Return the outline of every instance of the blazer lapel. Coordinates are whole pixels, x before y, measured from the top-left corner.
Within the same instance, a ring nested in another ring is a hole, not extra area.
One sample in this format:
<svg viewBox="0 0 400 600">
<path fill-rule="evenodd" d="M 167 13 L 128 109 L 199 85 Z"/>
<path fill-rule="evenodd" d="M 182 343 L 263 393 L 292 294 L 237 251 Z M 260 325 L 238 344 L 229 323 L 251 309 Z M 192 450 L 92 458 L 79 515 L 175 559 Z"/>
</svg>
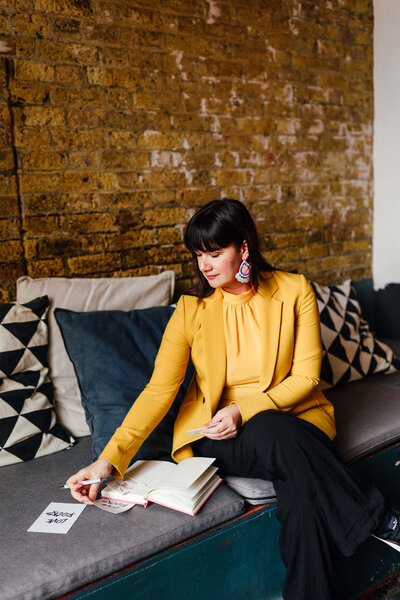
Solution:
<svg viewBox="0 0 400 600">
<path fill-rule="evenodd" d="M 205 350 L 206 371 L 207 375 L 206 380 L 206 391 L 209 400 L 213 404 L 218 404 L 226 379 L 226 348 L 222 302 L 223 298 L 221 290 L 217 288 L 212 296 L 206 300 L 207 305 L 203 312 L 201 319 L 201 325 L 204 331 L 204 339 L 207 340 L 207 347 Z"/>
<path fill-rule="evenodd" d="M 272 274 L 271 274 L 260 284 L 257 299 L 259 308 L 261 335 L 261 350 L 262 368 L 260 376 L 260 387 L 263 391 L 268 388 L 272 380 L 275 369 L 278 354 L 281 325 L 282 311 L 282 301 L 273 296 L 280 290 Z"/>
</svg>

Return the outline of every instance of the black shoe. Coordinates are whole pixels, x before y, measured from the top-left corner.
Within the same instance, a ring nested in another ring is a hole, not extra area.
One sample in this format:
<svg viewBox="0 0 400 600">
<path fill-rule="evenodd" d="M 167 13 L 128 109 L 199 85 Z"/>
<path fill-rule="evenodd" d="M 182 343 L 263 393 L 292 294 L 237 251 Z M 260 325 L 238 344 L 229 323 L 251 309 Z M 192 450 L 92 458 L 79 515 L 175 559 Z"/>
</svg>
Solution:
<svg viewBox="0 0 400 600">
<path fill-rule="evenodd" d="M 377 539 L 389 545 L 396 550 L 400 552 L 400 512 L 397 508 L 392 508 L 387 510 L 378 527 L 372 534 Z"/>
</svg>

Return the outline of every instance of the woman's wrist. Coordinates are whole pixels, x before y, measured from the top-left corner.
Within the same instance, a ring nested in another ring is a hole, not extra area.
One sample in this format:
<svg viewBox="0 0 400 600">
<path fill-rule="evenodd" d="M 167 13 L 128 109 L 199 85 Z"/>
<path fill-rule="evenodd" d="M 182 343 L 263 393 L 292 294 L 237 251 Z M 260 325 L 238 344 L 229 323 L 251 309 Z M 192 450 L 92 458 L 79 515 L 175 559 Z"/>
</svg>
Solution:
<svg viewBox="0 0 400 600">
<path fill-rule="evenodd" d="M 108 477 L 111 474 L 114 467 L 113 466 L 109 461 L 101 457 L 99 457 L 96 461 L 101 470 L 103 475 Z"/>
</svg>

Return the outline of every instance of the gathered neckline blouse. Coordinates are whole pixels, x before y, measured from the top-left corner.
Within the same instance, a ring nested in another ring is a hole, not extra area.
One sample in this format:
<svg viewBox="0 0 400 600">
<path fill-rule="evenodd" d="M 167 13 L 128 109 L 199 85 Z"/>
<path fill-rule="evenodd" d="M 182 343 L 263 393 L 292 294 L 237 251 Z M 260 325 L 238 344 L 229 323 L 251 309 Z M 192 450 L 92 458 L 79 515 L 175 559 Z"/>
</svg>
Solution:
<svg viewBox="0 0 400 600">
<path fill-rule="evenodd" d="M 223 316 L 226 346 L 226 356 L 227 360 L 226 371 L 226 381 L 220 407 L 233 402 L 235 398 L 249 393 L 249 390 L 256 388 L 259 383 L 261 368 L 261 349 L 259 308 L 255 298 L 257 293 L 253 289 L 238 295 L 227 292 L 221 288 L 223 296 Z"/>
</svg>

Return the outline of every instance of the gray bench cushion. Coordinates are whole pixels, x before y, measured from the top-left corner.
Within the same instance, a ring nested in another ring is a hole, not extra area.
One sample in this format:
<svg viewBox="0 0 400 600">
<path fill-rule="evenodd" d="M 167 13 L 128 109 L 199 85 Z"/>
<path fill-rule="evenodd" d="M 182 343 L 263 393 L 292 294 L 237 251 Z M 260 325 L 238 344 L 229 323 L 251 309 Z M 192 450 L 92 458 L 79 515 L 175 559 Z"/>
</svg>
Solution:
<svg viewBox="0 0 400 600">
<path fill-rule="evenodd" d="M 0 496 L 1 515 L 0 524 L 0 580 L 1 600 L 43 600 L 57 597 L 151 555 L 236 516 L 244 512 L 244 500 L 223 483 L 194 518 L 154 504 L 147 507 L 135 506 L 129 511 L 116 516 L 93 507 L 87 507 L 67 535 L 28 533 L 27 529 L 50 502 L 73 502 L 68 490 L 59 489 L 67 477 L 91 460 L 91 437 L 79 439 L 77 445 L 70 450 L 61 452 L 35 460 L 5 467 L 0 470 L 1 481 Z"/>
<path fill-rule="evenodd" d="M 0 522 L 0 548 L 2 559 L 0 566 L 0 587 L 2 600 L 25 600 L 53 598 L 102 577 L 231 518 L 243 512 L 243 500 L 224 485 L 217 490 L 195 518 L 154 505 L 147 507 L 134 507 L 130 512 L 115 516 L 88 506 L 67 535 L 50 535 L 31 533 L 26 531 L 50 501 L 71 501 L 68 491 L 58 489 L 68 475 L 90 460 L 90 438 L 82 438 L 75 448 L 39 459 L 1 469 L 0 505 L 2 518 Z M 388 375 L 379 375 L 325 391 L 335 406 L 338 433 L 336 444 L 345 460 L 353 461 L 400 440 L 400 372 Z M 258 504 L 273 501 L 271 481 L 232 477 L 227 480 L 249 503 Z"/>
</svg>

